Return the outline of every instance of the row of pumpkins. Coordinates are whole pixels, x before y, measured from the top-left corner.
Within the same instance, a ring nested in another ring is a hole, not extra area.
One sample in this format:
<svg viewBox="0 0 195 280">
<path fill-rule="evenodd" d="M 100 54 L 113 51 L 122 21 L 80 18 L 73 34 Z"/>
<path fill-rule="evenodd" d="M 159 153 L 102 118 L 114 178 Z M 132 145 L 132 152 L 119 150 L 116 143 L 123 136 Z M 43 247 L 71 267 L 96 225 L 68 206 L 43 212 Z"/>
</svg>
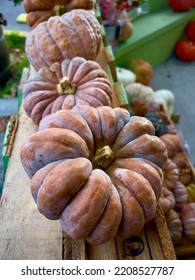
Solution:
<svg viewBox="0 0 195 280">
<path fill-rule="evenodd" d="M 43 1 L 33 0 L 22 2 L 28 14 L 27 18 L 32 28 L 27 37 L 25 48 L 28 59 L 35 71 L 31 72 L 23 88 L 23 106 L 27 115 L 38 126 L 38 131 L 22 144 L 20 157 L 24 169 L 31 180 L 30 189 L 38 209 L 46 218 L 59 220 L 63 232 L 75 239 L 86 239 L 90 244 L 98 245 L 108 241 L 117 235 L 125 238 L 138 234 L 147 222 L 153 218 L 156 212 L 157 203 L 161 200 L 164 178 L 163 170 L 167 163 L 168 156 L 166 144 L 156 134 L 155 125 L 145 116 L 132 115 L 130 110 L 112 106 L 113 90 L 108 75 L 95 60 L 102 47 L 102 39 L 101 26 L 94 13 L 94 1 L 49 1 L 44 1 L 44 8 L 40 5 Z M 138 90 L 142 85 L 133 82 L 126 87 L 133 86 Z M 171 98 L 169 93 L 170 100 L 165 101 L 166 108 L 171 112 L 170 103 Z M 63 11 L 62 15 L 56 15 L 52 14 L 54 10 Z M 131 106 L 132 98 L 127 91 L 129 100 Z M 160 96 L 155 104 L 161 105 Z M 48 7 L 47 12 L 45 6 L 47 2 Z"/>
</svg>

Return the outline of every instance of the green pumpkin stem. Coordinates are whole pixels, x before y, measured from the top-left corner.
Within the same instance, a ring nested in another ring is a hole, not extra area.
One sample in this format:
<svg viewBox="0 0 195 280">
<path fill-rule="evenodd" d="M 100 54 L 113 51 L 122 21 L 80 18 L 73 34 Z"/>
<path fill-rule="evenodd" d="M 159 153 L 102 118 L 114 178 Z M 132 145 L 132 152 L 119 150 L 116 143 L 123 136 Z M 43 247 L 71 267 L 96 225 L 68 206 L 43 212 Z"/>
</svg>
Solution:
<svg viewBox="0 0 195 280">
<path fill-rule="evenodd" d="M 54 14 L 55 16 L 59 16 L 63 15 L 66 11 L 65 5 L 55 5 L 54 8 Z"/>
<path fill-rule="evenodd" d="M 92 160 L 93 166 L 96 168 L 101 168 L 105 169 L 106 168 L 114 161 L 115 157 L 114 153 L 113 152 L 109 146 L 105 146 L 97 149 L 95 154 Z"/>
<path fill-rule="evenodd" d="M 76 84 L 71 83 L 68 77 L 63 77 L 60 81 L 58 85 L 57 83 L 57 90 L 60 95 L 64 95 L 73 94 L 75 93 L 77 87 Z"/>
</svg>

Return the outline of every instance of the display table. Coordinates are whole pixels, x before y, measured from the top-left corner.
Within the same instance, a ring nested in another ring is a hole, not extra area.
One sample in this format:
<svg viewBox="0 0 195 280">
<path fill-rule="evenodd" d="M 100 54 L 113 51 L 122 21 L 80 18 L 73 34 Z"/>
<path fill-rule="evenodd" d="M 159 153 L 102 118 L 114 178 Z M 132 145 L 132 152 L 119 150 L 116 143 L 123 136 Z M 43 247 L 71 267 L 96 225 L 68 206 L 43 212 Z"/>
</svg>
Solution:
<svg viewBox="0 0 195 280">
<path fill-rule="evenodd" d="M 155 218 L 145 225 L 141 233 L 136 236 L 123 240 L 117 237 L 105 244 L 98 246 L 93 246 L 82 240 L 77 241 L 73 240 L 62 233 L 58 221 L 52 221 L 47 219 L 39 213 L 30 191 L 30 180 L 27 176 L 22 166 L 20 159 L 20 149 L 22 144 L 33 134 L 39 129 L 26 114 L 21 103 L 20 109 L 18 115 L 17 129 L 15 129 L 15 137 L 12 137 L 12 147 L 7 164 L 7 168 L 3 192 L 1 199 L 0 218 L 1 225 L 0 230 L 0 259 L 12 260 L 43 259 L 49 260 L 74 259 L 106 260 L 110 259 L 137 260 L 148 260 L 153 259 L 157 260 L 172 259 L 176 259 L 174 249 L 162 210 L 158 205 Z M 108 74 L 113 87 L 113 107 L 128 107 L 121 84 L 116 81 L 115 62 L 110 48 L 102 48 L 97 61 Z M 26 70 L 21 80 L 20 89 L 28 76 Z"/>
</svg>

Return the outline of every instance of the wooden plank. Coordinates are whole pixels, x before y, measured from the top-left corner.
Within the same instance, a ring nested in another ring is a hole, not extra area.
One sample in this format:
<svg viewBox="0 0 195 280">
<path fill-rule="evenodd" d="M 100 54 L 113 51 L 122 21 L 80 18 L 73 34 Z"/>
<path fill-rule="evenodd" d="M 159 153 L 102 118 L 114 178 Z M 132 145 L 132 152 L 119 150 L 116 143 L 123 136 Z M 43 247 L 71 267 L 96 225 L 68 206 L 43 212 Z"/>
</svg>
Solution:
<svg viewBox="0 0 195 280">
<path fill-rule="evenodd" d="M 117 252 L 116 248 L 115 239 L 111 239 L 110 241 L 101 245 L 95 246 L 91 246 L 93 245 L 88 244 L 88 249 L 89 259 L 92 260 L 116 260 L 118 259 Z"/>
<path fill-rule="evenodd" d="M 31 135 L 37 131 L 37 128 L 27 116 L 21 107 L 19 114 L 19 125 L 16 133 L 14 145 L 7 169 L 3 191 L 0 206 L 0 224 L 4 226 L 0 226 L 0 259 L 8 260 L 47 259 L 62 259 L 62 236 L 60 227 L 58 221 L 51 221 L 47 219 L 38 212 L 35 202 L 33 201 L 29 186 L 30 186 L 30 181 L 25 172 L 21 164 L 20 157 L 20 149 L 22 144 Z"/>
<path fill-rule="evenodd" d="M 123 260 L 149 260 L 151 259 L 150 255 L 150 251 L 148 245 L 144 230 L 143 230 L 138 234 L 136 235 L 126 239 L 122 239 L 118 237 L 116 238 L 118 254 L 118 259 Z"/>
</svg>

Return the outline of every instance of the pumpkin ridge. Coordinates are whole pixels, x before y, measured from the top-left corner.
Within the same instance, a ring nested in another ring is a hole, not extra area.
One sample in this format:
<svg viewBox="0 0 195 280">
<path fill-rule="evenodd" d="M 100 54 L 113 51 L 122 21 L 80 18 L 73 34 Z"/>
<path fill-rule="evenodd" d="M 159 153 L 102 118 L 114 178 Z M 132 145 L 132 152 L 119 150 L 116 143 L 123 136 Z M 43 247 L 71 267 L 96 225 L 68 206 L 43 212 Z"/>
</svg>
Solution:
<svg viewBox="0 0 195 280">
<path fill-rule="evenodd" d="M 95 108 L 100 107 L 98 106 L 103 106 L 105 105 L 101 102 L 103 101 L 101 100 L 96 96 L 92 94 L 89 94 L 87 91 L 84 95 L 84 92 L 81 92 L 79 96 L 81 95 L 85 96 L 83 97 L 88 100 L 90 106 L 94 107 Z"/>
<path fill-rule="evenodd" d="M 89 101 L 87 97 L 90 96 L 98 102 L 102 103 L 99 106 L 110 106 L 111 104 L 111 102 L 108 96 L 105 92 L 98 88 L 94 89 L 96 88 L 90 88 L 88 89 L 82 90 L 78 90 L 76 93 L 77 95 L 82 97 L 86 97 L 88 101 Z M 96 107 L 98 106 L 95 106 L 94 105 L 94 103 L 93 106 L 93 107 Z"/>
<path fill-rule="evenodd" d="M 81 65 L 85 63 L 86 61 L 86 59 L 82 57 L 74 57 L 70 62 L 69 67 L 67 73 L 66 77 L 67 75 L 73 84 L 74 83 L 79 84 L 78 81 L 74 81 L 74 78 L 76 74 L 78 71 L 79 68 L 80 70 Z"/>
<path fill-rule="evenodd" d="M 25 42 L 25 52 L 31 64 L 34 66 L 35 70 L 38 70 L 39 68 L 39 64 L 40 64 L 47 67 L 48 66 L 47 64 L 41 56 L 39 56 L 39 53 L 36 46 L 35 41 L 35 32 L 33 29 L 28 35 Z M 32 55 L 34 52 L 34 56 Z"/>
<path fill-rule="evenodd" d="M 81 36 L 79 33 L 79 38 L 81 38 L 81 42 L 85 51 L 87 60 L 89 60 L 91 58 L 92 61 L 96 56 L 97 52 L 97 43 L 96 30 L 94 30 L 92 25 L 90 25 L 90 24 L 86 17 L 89 12 L 86 12 L 85 10 L 81 10 L 77 9 L 79 10 L 75 10 L 75 15 L 71 14 L 72 25 L 73 29 L 75 28 L 74 26 L 75 24 L 78 28 L 79 27 L 81 26 L 81 21 L 85 26 L 85 28 L 76 30 L 77 34 L 80 32 L 84 33 Z M 78 21 L 79 18 L 80 25 L 78 26 L 78 23 L 75 22 Z M 82 37 L 86 37 L 86 39 L 82 41 Z M 61 17 L 66 17 L 67 14 L 65 14 Z M 97 20 L 94 14 L 94 20 L 96 20 L 97 22 Z M 67 19 L 70 20 L 70 18 Z"/>
<path fill-rule="evenodd" d="M 79 33 L 75 27 L 73 26 L 75 25 L 71 25 L 71 21 L 70 23 L 69 18 L 67 18 L 66 21 L 71 27 L 71 30 L 72 28 L 77 35 L 79 39 L 80 44 L 81 44 L 84 55 L 84 57 L 87 57 L 87 53 L 84 46 L 82 39 Z M 63 16 L 62 17 L 63 19 Z"/>
<path fill-rule="evenodd" d="M 48 67 L 50 66 L 50 64 L 55 62 L 52 57 L 52 53 L 55 53 L 56 57 L 56 61 L 60 60 L 61 58 L 61 53 L 55 43 L 55 42 L 51 36 L 47 26 L 48 26 L 48 20 L 47 22 L 43 22 L 38 25 L 36 29 L 35 36 L 35 45 L 38 51 L 38 55 L 43 59 Z M 47 45 L 47 51 L 43 51 L 46 43 Z M 42 40 L 40 40 L 40 37 L 42 37 Z M 51 54 L 51 59 L 50 57 Z M 35 69 L 38 70 L 40 69 Z"/>
<path fill-rule="evenodd" d="M 38 125 L 42 117 L 42 112 L 43 108 L 45 109 L 53 100 L 54 102 L 55 97 L 52 97 L 46 100 L 44 100 L 36 104 L 32 110 L 30 114 L 31 117 L 35 123 L 36 124 Z"/>
<path fill-rule="evenodd" d="M 128 189 L 129 192 L 135 199 L 139 204 L 141 209 L 142 209 L 145 221 L 146 222 L 148 222 L 154 216 L 154 212 L 153 214 L 149 213 L 149 215 L 145 212 L 147 211 L 146 200 L 148 200 L 144 198 L 148 197 L 151 198 L 151 193 L 152 191 L 153 201 L 154 199 L 153 203 L 150 202 L 148 206 L 149 206 L 152 208 L 152 205 L 156 205 L 156 197 L 153 189 L 149 182 L 143 175 L 132 170 L 129 170 L 125 168 L 115 168 L 118 170 L 125 173 L 133 178 L 130 185 L 127 180 L 127 182 L 124 181 L 126 180 L 119 175 L 121 174 L 115 174 L 116 177 L 119 182 L 122 183 L 123 186 Z M 140 192 L 140 185 L 143 191 L 142 194 L 145 192 L 145 195 L 143 195 L 143 199 L 139 197 L 139 193 L 137 195 L 136 191 L 137 193 L 138 180 L 139 182 L 139 190 Z M 146 189 L 147 189 L 148 195 L 147 197 L 146 193 Z M 152 209 L 152 211 L 153 213 L 154 209 Z M 142 183 L 142 187 L 141 185 Z M 150 196 L 149 194 L 150 192 Z"/>
<path fill-rule="evenodd" d="M 93 70 L 98 70 L 100 67 L 98 63 L 94 61 L 90 60 L 85 60 L 77 69 L 77 71 L 76 71 L 74 76 L 72 80 L 75 84 L 76 83 L 80 84 L 80 80 Z"/>
<path fill-rule="evenodd" d="M 52 37 L 54 44 L 56 45 L 60 52 L 63 59 L 67 57 L 66 50 L 67 49 L 62 46 L 60 46 L 60 44 L 64 45 L 65 41 L 60 38 L 58 38 L 59 32 L 58 29 L 56 32 L 56 28 L 57 29 L 61 28 L 61 32 L 66 39 L 66 43 L 66 45 L 68 40 L 67 38 L 67 34 L 71 34 L 71 35 L 76 33 L 76 36 L 78 36 L 75 29 L 74 31 L 72 27 L 66 18 L 66 20 L 63 20 L 63 18 L 59 16 L 55 16 L 55 21 L 58 21 L 53 24 L 52 22 L 52 18 L 49 18 L 49 20 L 47 22 L 48 29 L 50 34 Z M 69 43 L 69 53 L 71 50 L 71 54 L 68 56 L 71 58 L 75 56 L 73 48 L 72 49 Z M 80 54 L 81 56 L 83 52 L 83 51 Z M 81 49 L 83 50 L 83 48 Z"/>
<path fill-rule="evenodd" d="M 54 101 L 51 108 L 51 112 L 53 113 L 59 111 L 57 110 L 61 110 L 64 100 L 66 96 L 58 96 Z"/>
</svg>

